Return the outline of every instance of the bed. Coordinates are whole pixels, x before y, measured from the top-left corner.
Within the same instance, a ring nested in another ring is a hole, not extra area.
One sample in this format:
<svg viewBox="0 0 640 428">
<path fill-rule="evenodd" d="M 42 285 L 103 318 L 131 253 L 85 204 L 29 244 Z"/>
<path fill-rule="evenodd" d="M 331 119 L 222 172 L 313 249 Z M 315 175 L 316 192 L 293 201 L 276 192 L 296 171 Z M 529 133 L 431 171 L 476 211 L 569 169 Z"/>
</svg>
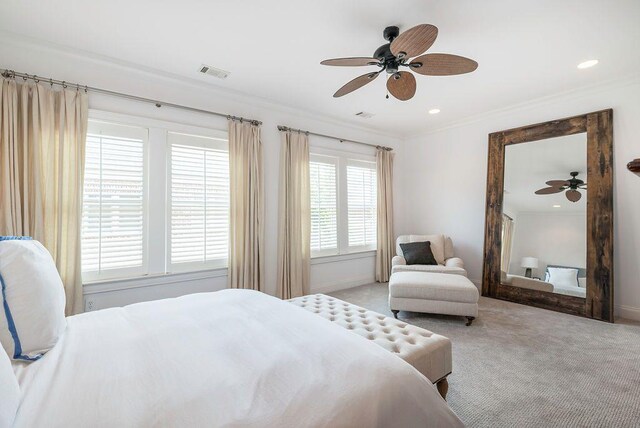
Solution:
<svg viewBox="0 0 640 428">
<path fill-rule="evenodd" d="M 464 426 L 430 382 L 409 364 L 370 341 L 301 308 L 259 292 L 244 290 L 224 290 L 86 313 L 68 318 L 66 330 L 56 345 L 37 362 L 12 362 L 21 391 L 21 403 L 14 423 L 15 427 L 109 427 L 192 426 L 275 427 L 457 427 Z"/>
</svg>

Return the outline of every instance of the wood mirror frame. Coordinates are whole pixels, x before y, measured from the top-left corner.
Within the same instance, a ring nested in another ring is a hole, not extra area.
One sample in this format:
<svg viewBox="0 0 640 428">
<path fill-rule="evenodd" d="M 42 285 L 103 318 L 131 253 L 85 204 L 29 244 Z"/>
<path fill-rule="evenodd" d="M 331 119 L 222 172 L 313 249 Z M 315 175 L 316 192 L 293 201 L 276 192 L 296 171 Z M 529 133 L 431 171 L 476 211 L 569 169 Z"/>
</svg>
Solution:
<svg viewBox="0 0 640 428">
<path fill-rule="evenodd" d="M 491 297 L 610 322 L 614 322 L 613 303 L 614 298 L 613 267 L 613 111 L 610 109 L 567 118 L 493 133 L 489 135 L 484 261 L 482 295 Z M 587 133 L 587 211 L 586 298 L 577 297 L 511 286 L 501 283 L 501 241 L 505 148 L 510 145 L 576 134 Z"/>
</svg>

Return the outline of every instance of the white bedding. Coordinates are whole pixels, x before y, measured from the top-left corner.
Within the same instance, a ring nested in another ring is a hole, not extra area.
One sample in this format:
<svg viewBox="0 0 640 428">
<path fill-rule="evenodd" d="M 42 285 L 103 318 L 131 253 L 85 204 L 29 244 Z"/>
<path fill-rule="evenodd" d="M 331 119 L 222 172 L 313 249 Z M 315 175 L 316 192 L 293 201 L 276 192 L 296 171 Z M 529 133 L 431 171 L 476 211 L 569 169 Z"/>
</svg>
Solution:
<svg viewBox="0 0 640 428">
<path fill-rule="evenodd" d="M 239 290 L 225 290 L 220 292 L 199 294 L 82 314 L 68 318 L 67 330 L 55 347 L 40 360 L 32 363 L 14 362 L 14 368 L 23 394 L 15 427 L 140 427 L 163 426 L 199 427 L 227 426 L 245 427 L 458 427 L 463 425 L 429 381 L 407 363 L 375 344 L 303 309 L 258 292 Z"/>
</svg>

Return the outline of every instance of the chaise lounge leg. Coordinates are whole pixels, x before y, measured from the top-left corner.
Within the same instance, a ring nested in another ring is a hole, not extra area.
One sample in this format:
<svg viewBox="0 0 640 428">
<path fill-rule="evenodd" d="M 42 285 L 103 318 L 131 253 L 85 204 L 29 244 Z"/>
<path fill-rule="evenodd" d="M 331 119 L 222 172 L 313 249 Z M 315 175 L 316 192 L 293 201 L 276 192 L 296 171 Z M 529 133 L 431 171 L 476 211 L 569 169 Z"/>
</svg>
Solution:
<svg viewBox="0 0 640 428">
<path fill-rule="evenodd" d="M 467 319 L 466 326 L 470 326 L 475 318 L 476 317 L 466 317 Z"/>
<path fill-rule="evenodd" d="M 442 397 L 442 398 L 446 400 L 446 396 L 448 391 L 448 382 L 446 378 L 442 379 L 436 383 L 436 386 L 438 391 Z"/>
<path fill-rule="evenodd" d="M 399 310 L 392 310 L 392 312 L 394 316 L 395 319 L 398 319 L 398 316 L 397 316 L 399 312 Z"/>
</svg>

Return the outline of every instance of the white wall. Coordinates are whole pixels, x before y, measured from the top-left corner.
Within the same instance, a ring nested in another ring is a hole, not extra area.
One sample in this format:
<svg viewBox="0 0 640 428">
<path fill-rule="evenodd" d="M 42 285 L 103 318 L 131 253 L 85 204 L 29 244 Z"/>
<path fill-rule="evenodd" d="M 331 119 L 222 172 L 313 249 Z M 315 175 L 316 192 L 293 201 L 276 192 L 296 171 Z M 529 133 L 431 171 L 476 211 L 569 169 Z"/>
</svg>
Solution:
<svg viewBox="0 0 640 428">
<path fill-rule="evenodd" d="M 515 223 L 512 244 L 511 259 L 509 274 L 523 275 L 525 269 L 521 267 L 521 257 L 536 257 L 539 261 L 539 268 L 532 270 L 533 275 L 543 279 L 547 264 L 582 268 L 586 268 L 586 213 L 580 213 L 518 212 Z"/>
<path fill-rule="evenodd" d="M 640 177 L 628 171 L 625 164 L 640 155 L 640 78 L 636 77 L 536 101 L 497 112 L 492 112 L 465 122 L 408 139 L 403 147 L 404 157 L 402 167 L 395 170 L 403 174 L 400 180 L 413 185 L 404 187 L 405 220 L 397 232 L 412 233 L 442 232 L 452 236 L 457 252 L 464 260 L 471 279 L 479 284 L 482 275 L 487 151 L 488 133 L 609 108 L 614 109 L 614 223 L 615 303 L 617 316 L 640 319 L 640 265 L 639 261 L 640 237 Z"/>
<path fill-rule="evenodd" d="M 399 143 L 398 138 L 373 132 L 299 110 L 273 104 L 261 99 L 252 99 L 214 86 L 138 68 L 82 53 L 68 51 L 59 47 L 34 44 L 25 39 L 8 38 L 0 41 L 0 67 L 70 81 L 179 104 L 241 116 L 262 121 L 262 137 L 264 150 L 266 230 L 265 242 L 266 264 L 266 293 L 275 294 L 276 287 L 278 191 L 280 134 L 275 126 L 284 125 L 397 148 Z M 226 273 L 222 271 L 209 271 L 163 277 L 149 277 L 123 282 L 107 282 L 85 287 L 86 302 L 90 309 L 122 305 L 134 302 L 181 295 L 187 293 L 223 289 L 226 285 Z M 362 254 L 332 257 L 314 261 L 311 270 L 312 292 L 319 292 L 374 282 L 375 252 Z M 90 94 L 90 108 L 226 130 L 227 122 L 225 118 L 167 108 L 157 108 L 152 105 L 94 94 Z M 311 137 L 311 145 L 317 144 L 353 151 L 375 153 L 375 149 L 352 144 Z M 396 219 L 400 220 L 401 212 L 397 210 Z"/>
</svg>

